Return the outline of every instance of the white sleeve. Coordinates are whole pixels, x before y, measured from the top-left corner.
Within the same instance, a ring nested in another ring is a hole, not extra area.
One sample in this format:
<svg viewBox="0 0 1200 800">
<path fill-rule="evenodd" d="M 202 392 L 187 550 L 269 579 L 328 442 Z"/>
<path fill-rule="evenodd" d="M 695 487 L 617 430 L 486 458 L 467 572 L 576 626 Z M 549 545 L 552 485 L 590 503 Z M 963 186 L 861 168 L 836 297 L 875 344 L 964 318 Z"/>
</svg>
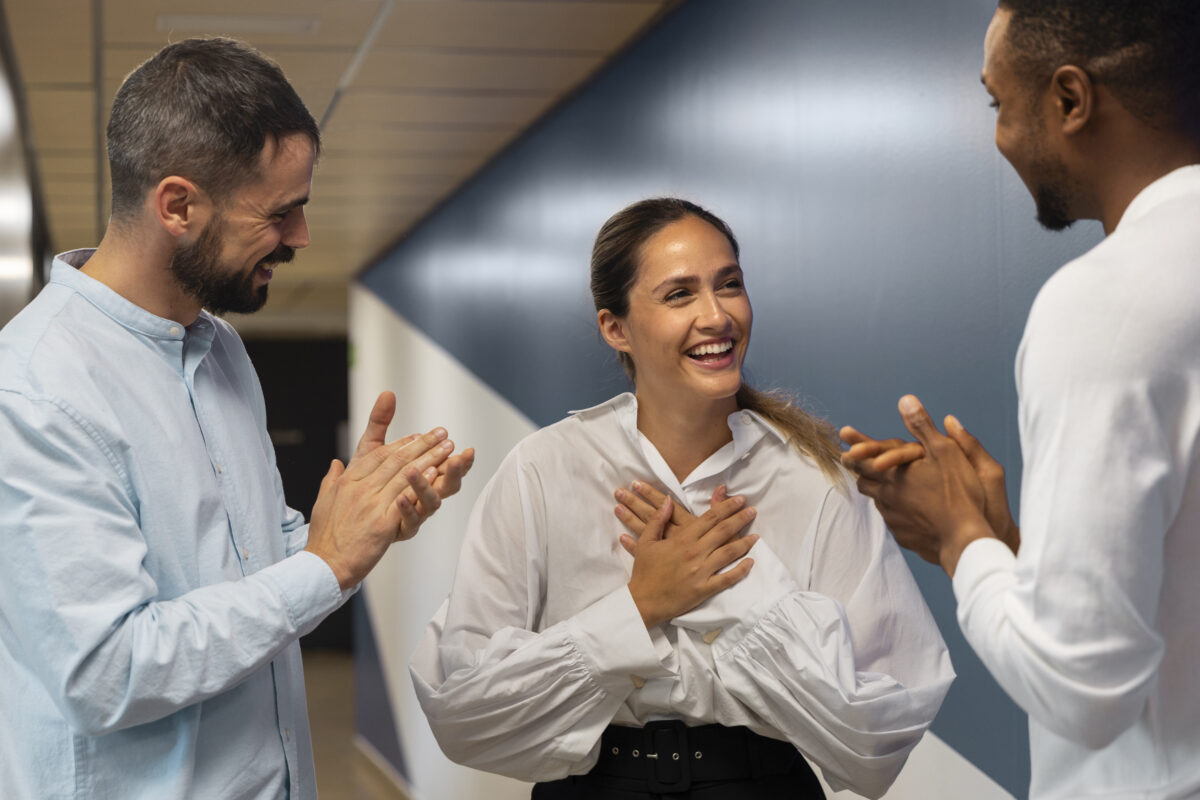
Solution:
<svg viewBox="0 0 1200 800">
<path fill-rule="evenodd" d="M 755 563 L 747 578 L 672 623 L 712 637 L 713 656 L 722 685 L 755 713 L 782 733 L 821 769 L 832 789 L 849 788 L 868 797 L 879 797 L 890 786 L 938 710 L 954 676 L 945 646 L 899 551 L 878 517 L 856 493 L 852 502 L 832 487 L 810 535 L 817 536 L 812 572 L 812 591 L 804 591 L 787 567 L 761 539 L 749 553 Z"/>
<path fill-rule="evenodd" d="M 954 579 L 960 625 L 968 640 L 1003 688 L 1030 716 L 1061 737 L 1092 748 L 1103 748 L 1131 726 L 1142 712 L 1164 654 L 1164 642 L 1154 626 L 1162 586 L 1164 539 L 1181 503 L 1195 431 L 1196 399 L 1183 372 L 1162 361 L 1160 341 L 1134 335 L 1130 321 L 1111 316 L 1103 323 L 1110 335 L 1089 326 L 1078 333 L 1054 325 L 1043 313 L 1034 348 L 1023 350 L 1021 416 L 1024 463 L 1021 502 L 1022 544 L 1017 558 L 997 542 L 977 541 L 963 551 Z"/>
<path fill-rule="evenodd" d="M 444 753 L 458 763 L 525 780 L 542 781 L 587 772 L 596 761 L 601 734 L 635 686 L 634 681 L 673 674 L 674 654 L 661 631 L 651 638 L 626 587 L 616 589 L 571 618 L 536 633 L 545 573 L 541 541 L 547 531 L 542 493 L 535 469 L 520 464 L 519 449 L 509 456 L 483 492 L 471 514 L 451 596 L 426 631 L 409 665 L 417 696 Z"/>
</svg>

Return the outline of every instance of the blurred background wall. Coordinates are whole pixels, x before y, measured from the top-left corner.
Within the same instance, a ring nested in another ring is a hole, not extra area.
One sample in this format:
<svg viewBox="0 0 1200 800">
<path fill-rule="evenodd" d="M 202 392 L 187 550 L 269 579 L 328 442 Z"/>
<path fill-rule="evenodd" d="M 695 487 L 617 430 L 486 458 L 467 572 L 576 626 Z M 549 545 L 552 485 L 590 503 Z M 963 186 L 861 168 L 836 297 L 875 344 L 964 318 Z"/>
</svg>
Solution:
<svg viewBox="0 0 1200 800">
<path fill-rule="evenodd" d="M 1033 220 L 1033 202 L 992 143 L 993 113 L 979 81 L 983 34 L 996 5 L 992 0 L 858 0 L 690 0 L 481 172 L 361 275 L 351 294 L 351 430 L 359 429 L 375 391 L 396 389 L 410 430 L 445 424 L 459 444 L 477 446 L 480 459 L 463 492 L 407 548 L 395 548 L 364 589 L 369 618 L 359 660 L 360 688 L 374 698 L 360 710 L 360 733 L 377 746 L 422 798 L 523 796 L 521 788 L 454 768 L 440 756 L 416 707 L 404 661 L 449 588 L 467 509 L 496 464 L 523 434 L 626 389 L 615 360 L 597 337 L 586 279 L 591 240 L 609 214 L 642 197 L 669 194 L 691 198 L 725 218 L 738 235 L 756 323 L 748 370 L 755 385 L 789 389 L 837 425 L 853 424 L 877 436 L 902 434 L 894 403 L 905 391 L 918 393 L 936 418 L 953 411 L 1006 464 L 1013 501 L 1021 477 L 1012 361 L 1036 289 L 1051 271 L 1101 238 L 1098 225 L 1081 225 L 1061 236 L 1043 232 Z M 960 637 L 950 583 L 942 571 L 912 558 L 910 564 L 947 641 L 959 676 L 925 742 L 889 798 L 1026 796 L 1029 775 L 1026 718 L 1000 690 Z"/>
</svg>

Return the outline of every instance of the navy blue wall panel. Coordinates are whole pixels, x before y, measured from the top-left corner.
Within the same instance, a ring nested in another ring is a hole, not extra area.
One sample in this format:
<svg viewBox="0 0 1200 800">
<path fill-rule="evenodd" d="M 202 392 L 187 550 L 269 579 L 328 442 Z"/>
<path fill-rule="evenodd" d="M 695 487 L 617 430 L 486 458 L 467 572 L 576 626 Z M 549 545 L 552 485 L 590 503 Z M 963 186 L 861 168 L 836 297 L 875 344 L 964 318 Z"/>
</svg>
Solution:
<svg viewBox="0 0 1200 800">
<path fill-rule="evenodd" d="M 848 422 L 874 434 L 901 434 L 894 403 L 905 391 L 919 394 L 936 417 L 953 411 L 1006 464 L 1014 503 L 1020 472 L 1012 364 L 1026 314 L 1039 285 L 1055 268 L 1100 239 L 1099 226 L 1085 225 L 1055 236 L 1037 228 L 1031 199 L 992 144 L 993 113 L 979 81 L 983 35 L 994 8 L 993 0 L 723 0 L 691 0 L 502 156 L 363 275 L 361 281 L 537 422 L 546 424 L 626 388 L 615 360 L 598 339 L 586 281 L 590 243 L 604 218 L 631 201 L 658 194 L 685 195 L 723 216 L 738 234 L 756 320 L 748 373 L 758 387 L 785 386 L 840 426 Z M 958 633 L 950 584 L 942 572 L 914 559 L 910 562 L 951 649 L 959 677 L 933 730 L 1018 797 L 1028 790 L 1028 746 L 1024 715 L 997 688 Z"/>
</svg>

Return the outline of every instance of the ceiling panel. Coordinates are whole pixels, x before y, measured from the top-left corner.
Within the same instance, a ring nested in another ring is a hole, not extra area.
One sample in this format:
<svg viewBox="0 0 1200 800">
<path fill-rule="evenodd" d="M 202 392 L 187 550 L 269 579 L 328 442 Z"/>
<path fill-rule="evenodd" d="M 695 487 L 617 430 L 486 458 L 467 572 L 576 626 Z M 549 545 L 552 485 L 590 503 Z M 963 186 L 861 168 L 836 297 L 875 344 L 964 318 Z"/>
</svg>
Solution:
<svg viewBox="0 0 1200 800">
<path fill-rule="evenodd" d="M 341 100 L 329 125 L 330 133 L 360 125 L 386 125 L 404 123 L 499 123 L 515 127 L 534 118 L 550 106 L 555 98 L 550 93 L 540 92 L 518 95 L 502 95 L 426 93 L 403 89 L 392 91 L 351 89 Z"/>
<path fill-rule="evenodd" d="M 424 152 L 435 151 L 492 153 L 516 136 L 522 128 L 519 124 L 505 123 L 467 124 L 463 123 L 401 123 L 390 125 L 333 125 L 323 132 L 323 147 L 330 156 L 342 152 L 362 158 L 372 158 L 387 152 Z"/>
<path fill-rule="evenodd" d="M 53 84 L 90 84 L 93 80 L 93 38 L 92 3 L 80 0 L 28 0 L 5 3 L 3 9 L 12 33 L 10 37 L 26 87 Z"/>
<path fill-rule="evenodd" d="M 536 90 L 557 93 L 577 84 L 604 62 L 598 54 L 540 54 L 455 51 L 418 48 L 404 49 L 386 49 L 374 48 L 355 79 L 354 87 L 362 89 L 426 88 L 431 89 L 485 89 Z"/>
<path fill-rule="evenodd" d="M 94 180 L 96 160 L 93 148 L 76 148 L 72 149 L 46 150 L 37 154 L 37 161 L 39 173 L 42 178 L 69 177 L 85 176 Z"/>
<path fill-rule="evenodd" d="M 475 2 L 455 2 L 451 0 L 432 2 L 418 0 L 414 2 L 398 2 L 380 36 L 378 45 L 384 47 L 407 46 L 465 48 L 492 48 L 501 50 L 584 51 L 603 56 L 617 49 L 652 19 L 660 4 L 653 3 L 565 2 L 502 2 L 498 0 L 482 0 Z"/>
<path fill-rule="evenodd" d="M 337 180 L 360 181 L 364 179 L 376 182 L 409 176 L 432 175 L 460 175 L 466 170 L 472 170 L 480 165 L 480 158 L 471 156 L 430 154 L 426 156 L 413 156 L 401 155 L 330 159 L 332 175 L 326 175 L 330 182 Z"/>
<path fill-rule="evenodd" d="M 154 50 L 170 42 L 197 35 L 227 35 L 253 42 L 264 51 L 270 52 L 272 46 L 283 45 L 357 47 L 380 9 L 380 0 L 252 0 L 205 0 L 203 4 L 188 0 L 122 0 L 104 3 L 104 35 L 107 43 L 149 43 Z M 290 22 L 301 22 L 315 19 L 315 31 L 301 33 L 273 32 L 269 30 L 273 23 L 283 26 Z M 176 22 L 172 27 L 160 26 L 164 23 Z"/>
<path fill-rule="evenodd" d="M 62 249 L 95 245 L 108 204 L 107 160 L 94 121 L 106 126 L 111 100 L 125 75 L 169 42 L 196 35 L 231 35 L 252 43 L 280 65 L 323 128 L 324 151 L 315 175 L 312 201 L 306 210 L 313 244 L 277 272 L 269 305 L 256 315 L 229 317 L 247 335 L 319 335 L 345 333 L 346 286 L 354 274 L 438 205 L 547 110 L 575 88 L 676 0 L 241 0 L 104 0 L 97 26 L 91 0 L 10 0 L 6 9 L 20 76 L 25 89 L 35 156 L 54 246 Z"/>
<path fill-rule="evenodd" d="M 95 149 L 93 112 L 94 108 L 93 93 L 85 89 L 37 89 L 31 88 L 26 91 L 32 137 L 38 148 L 61 149 Z"/>
</svg>

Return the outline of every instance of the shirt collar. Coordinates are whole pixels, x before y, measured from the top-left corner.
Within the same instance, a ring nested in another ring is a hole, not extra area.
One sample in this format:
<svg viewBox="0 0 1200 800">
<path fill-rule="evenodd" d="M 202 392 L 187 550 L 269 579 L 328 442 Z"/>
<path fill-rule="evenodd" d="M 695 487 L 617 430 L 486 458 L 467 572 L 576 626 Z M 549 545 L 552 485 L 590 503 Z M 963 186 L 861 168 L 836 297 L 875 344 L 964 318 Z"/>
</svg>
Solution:
<svg viewBox="0 0 1200 800">
<path fill-rule="evenodd" d="M 181 341 L 190 333 L 211 341 L 216 326 L 208 312 L 203 311 L 194 323 L 186 329 L 181 323 L 157 316 L 131 302 L 104 284 L 83 273 L 80 269 L 95 252 L 94 248 L 67 251 L 56 256 L 52 265 L 50 282 L 65 286 L 79 294 L 125 328 L 168 346 L 172 343 Z"/>
<path fill-rule="evenodd" d="M 733 437 L 732 446 L 728 459 L 707 459 L 689 478 L 689 483 L 721 470 L 747 453 L 765 435 L 770 434 L 786 445 L 789 438 L 759 414 L 746 408 L 728 415 L 727 421 Z M 582 417 L 597 416 L 607 412 L 614 414 L 621 428 L 634 446 L 638 448 L 646 437 L 637 429 L 637 400 L 634 394 L 626 392 L 588 409 L 574 410 L 568 413 Z M 728 445 L 717 452 L 727 450 Z"/>
<path fill-rule="evenodd" d="M 1158 206 L 1179 196 L 1200 193 L 1200 163 L 1178 168 L 1157 179 L 1139 192 L 1127 207 L 1114 231 L 1145 216 Z"/>
</svg>

